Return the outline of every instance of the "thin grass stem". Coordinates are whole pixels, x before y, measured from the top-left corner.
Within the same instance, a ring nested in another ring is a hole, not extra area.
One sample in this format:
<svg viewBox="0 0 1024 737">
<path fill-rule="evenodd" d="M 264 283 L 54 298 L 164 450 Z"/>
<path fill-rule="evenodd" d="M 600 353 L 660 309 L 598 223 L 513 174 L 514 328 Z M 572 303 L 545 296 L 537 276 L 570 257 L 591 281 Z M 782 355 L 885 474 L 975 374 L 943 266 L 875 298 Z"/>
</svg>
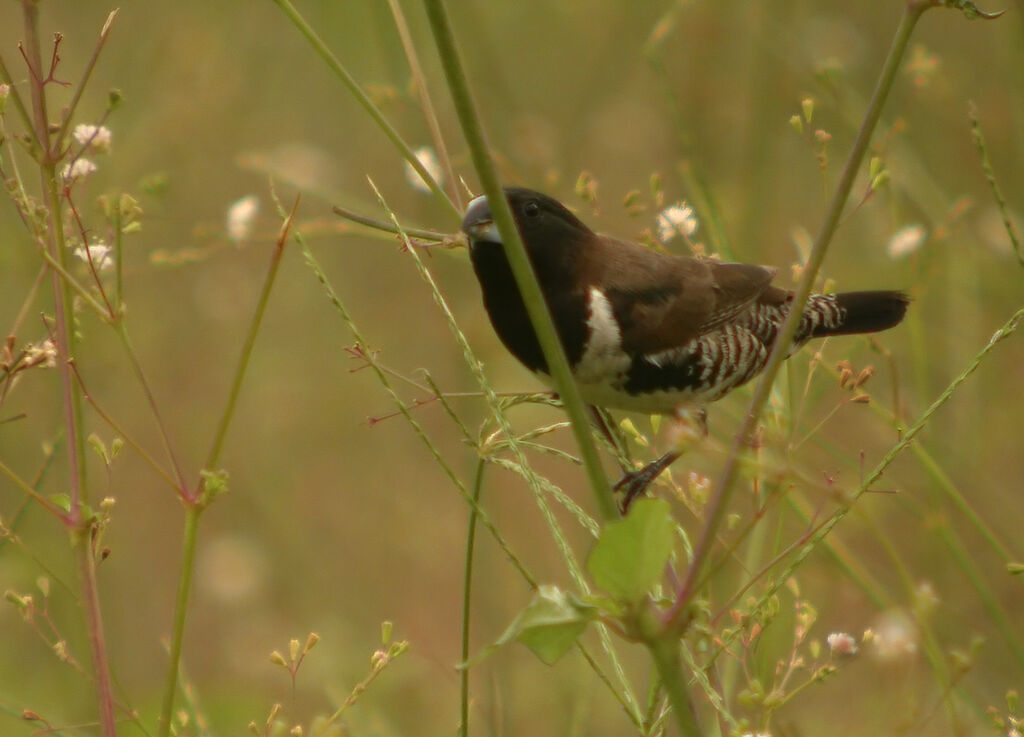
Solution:
<svg viewBox="0 0 1024 737">
<path fill-rule="evenodd" d="M 930 5 L 908 3 L 901 19 L 867 111 L 833 196 L 824 222 L 816 239 L 801 279 L 792 299 L 787 317 L 779 331 L 767 363 L 756 386 L 752 400 L 734 440 L 731 452 L 716 486 L 689 568 L 666 619 L 670 629 L 677 626 L 696 591 L 695 584 L 709 556 L 718 529 L 724 521 L 739 467 L 739 462 L 767 400 L 780 366 L 785 358 L 831 240 L 839 225 L 842 213 L 886 99 L 893 85 L 899 66 L 917 22 Z"/>
<path fill-rule="evenodd" d="M 762 601 L 775 594 L 805 561 L 807 557 L 823 543 L 832 530 L 850 511 L 858 499 L 870 490 L 891 464 L 907 447 L 912 445 L 916 436 L 929 422 L 934 414 L 944 405 L 979 366 L 998 343 L 1006 339 L 1016 331 L 1024 317 L 1024 306 L 995 332 L 989 341 L 972 359 L 965 368 L 933 402 L 912 426 L 908 428 L 902 439 L 890 449 L 872 471 L 862 481 L 858 488 L 842 506 L 838 509 L 819 527 L 808 542 L 798 550 L 793 561 L 775 577 L 773 582 L 762 594 Z M 720 643 L 720 651 L 728 647 L 739 635 L 739 629 Z"/>
<path fill-rule="evenodd" d="M 536 589 L 538 582 L 536 578 L 525 566 L 512 549 L 488 514 L 479 506 L 474 503 L 472 496 L 462 481 L 427 434 L 420 423 L 416 420 L 407 404 L 400 398 L 392 386 L 387 373 L 377 362 L 369 351 L 364 350 L 368 364 L 381 385 L 445 474 L 478 516 L 479 522 L 485 526 L 511 563 L 532 589 Z M 300 245 L 305 259 L 323 288 L 332 304 L 339 313 L 360 348 L 365 349 L 367 345 L 360 330 L 331 284 L 323 269 L 299 232 L 294 236 Z"/>
<path fill-rule="evenodd" d="M 63 113 L 63 120 L 53 139 L 55 145 L 60 146 L 66 135 L 75 113 L 112 29 L 112 25 L 120 10 L 116 9 L 109 13 L 101 29 L 99 37 L 91 55 L 84 69 L 80 80 L 75 87 L 72 99 Z M 53 152 L 55 158 L 61 154 L 58 150 Z"/>
<path fill-rule="evenodd" d="M 186 509 L 181 566 L 179 577 L 178 594 L 175 603 L 173 626 L 159 728 L 159 737 L 169 737 L 177 689 L 188 604 L 194 570 L 196 544 L 200 517 L 211 500 L 204 494 L 204 481 L 199 480 L 194 490 L 182 489 Z M 296 197 L 291 211 L 284 217 L 268 270 L 234 375 L 227 402 L 218 424 L 204 470 L 215 471 L 218 463 L 258 334 L 281 261 L 286 243 L 300 198 Z"/>
<path fill-rule="evenodd" d="M 482 457 L 477 460 L 471 493 L 473 503 L 470 507 L 467 529 L 463 587 L 462 631 L 461 640 L 461 661 L 466 664 L 470 658 L 470 626 L 472 614 L 471 600 L 473 564 L 474 560 L 477 519 L 476 509 L 479 507 L 483 484 L 483 479 L 487 461 Z M 463 667 L 460 671 L 460 720 L 459 733 L 461 737 L 469 737 L 469 668 Z"/>
<path fill-rule="evenodd" d="M 330 69 L 343 83 L 352 95 L 395 147 L 420 176 L 439 200 L 444 203 L 455 218 L 461 218 L 461 211 L 438 184 L 410 147 L 404 140 L 358 83 L 296 9 L 290 0 L 273 0 L 310 44 L 313 49 L 327 64 Z"/>
<path fill-rule="evenodd" d="M 435 302 L 443 313 L 451 331 L 461 347 L 465 361 L 472 371 L 479 386 L 483 389 L 489 405 L 501 429 L 531 492 L 574 581 L 583 593 L 589 593 L 589 588 L 575 555 L 567 541 L 542 492 L 546 480 L 542 480 L 529 464 L 497 396 L 487 380 L 482 365 L 473 353 L 434 279 L 417 252 L 413 249 L 396 216 L 371 181 L 372 186 L 380 202 L 403 238 L 421 276 L 428 284 Z M 599 635 L 631 708 L 631 716 L 637 724 L 640 720 L 639 707 L 618 657 L 614 650 L 607 628 L 599 627 Z"/>
<path fill-rule="evenodd" d="M 484 192 L 487 197 L 519 290 L 523 297 L 534 330 L 537 335 L 555 387 L 571 419 L 574 433 L 597 507 L 605 519 L 614 519 L 619 515 L 609 485 L 603 473 L 591 435 L 585 406 L 576 387 L 552 319 L 500 185 L 495 167 L 489 152 L 456 46 L 453 30 L 442 0 L 423 0 L 456 110 Z"/>
<path fill-rule="evenodd" d="M 170 737 L 175 699 L 177 691 L 188 605 L 195 565 L 195 555 L 198 532 L 199 521 L 205 506 L 198 504 L 186 505 L 183 538 L 182 556 L 169 649 L 169 657 L 159 723 L 158 737 Z"/>
<path fill-rule="evenodd" d="M 332 209 L 334 213 L 348 220 L 367 227 L 394 235 L 398 232 L 392 223 L 367 216 L 352 210 L 335 205 Z M 405 234 L 417 239 L 440 243 L 450 236 L 441 232 L 423 229 L 407 228 L 403 226 Z"/>
<path fill-rule="evenodd" d="M 398 0 L 388 0 L 389 4 L 406 58 L 412 75 L 413 83 L 439 159 L 444 169 L 444 173 L 450 190 L 449 195 L 458 209 L 462 210 L 460 190 L 452 165 L 451 160 L 430 94 L 424 73 L 404 14 Z"/>
</svg>

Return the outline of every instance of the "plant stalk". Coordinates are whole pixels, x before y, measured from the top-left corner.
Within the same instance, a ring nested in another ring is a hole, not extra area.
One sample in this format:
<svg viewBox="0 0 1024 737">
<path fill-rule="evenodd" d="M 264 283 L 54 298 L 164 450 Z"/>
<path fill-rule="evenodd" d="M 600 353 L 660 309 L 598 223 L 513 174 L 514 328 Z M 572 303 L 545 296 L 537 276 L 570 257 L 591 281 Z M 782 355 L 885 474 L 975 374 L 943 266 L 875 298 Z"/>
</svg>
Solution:
<svg viewBox="0 0 1024 737">
<path fill-rule="evenodd" d="M 203 481 L 199 481 L 194 490 L 181 489 L 182 498 L 186 505 L 186 511 L 181 568 L 169 654 L 169 660 L 159 728 L 159 737 L 168 737 L 178 682 L 183 639 L 193 572 L 199 519 L 211 500 L 204 497 Z M 214 471 L 218 462 L 260 327 L 276 277 L 299 200 L 297 197 L 293 207 L 283 221 L 268 271 L 234 376 L 228 399 L 217 428 L 204 470 Z"/>
<path fill-rule="evenodd" d="M 461 217 L 461 212 L 419 160 L 411 148 L 358 83 L 301 15 L 289 0 L 273 0 L 311 45 L 332 71 L 343 83 L 392 144 L 400 151 L 407 162 L 413 167 L 437 198 L 444 203 L 455 217 Z"/>
<path fill-rule="evenodd" d="M 473 503 L 470 507 L 470 511 L 466 539 L 466 550 L 464 571 L 461 656 L 462 663 L 468 663 L 470 656 L 470 634 L 472 578 L 477 521 L 478 517 L 477 512 L 483 485 L 483 478 L 486 467 L 486 459 L 482 457 L 477 462 L 472 490 Z M 460 671 L 460 722 L 459 733 L 460 737 L 469 737 L 469 667 L 463 667 Z"/>
<path fill-rule="evenodd" d="M 766 402 L 781 364 L 788 354 L 797 327 L 832 238 L 839 225 L 841 216 L 886 100 L 890 92 L 913 30 L 921 16 L 932 5 L 920 3 L 907 3 L 864 118 L 831 201 L 823 224 L 814 244 L 785 320 L 776 339 L 768 361 L 757 384 L 754 394 L 715 490 L 701 535 L 697 543 L 686 575 L 667 618 L 669 627 L 676 627 L 695 592 L 695 584 L 710 554 L 713 543 L 725 517 L 742 456 Z"/>
<path fill-rule="evenodd" d="M 688 686 L 682 670 L 682 665 L 678 650 L 683 645 L 678 639 L 671 637 L 661 637 L 646 643 L 651 655 L 663 688 L 667 696 L 681 734 L 685 737 L 703 737 L 694 707 L 689 695 Z"/>
<path fill-rule="evenodd" d="M 73 533 L 76 560 L 82 584 L 83 597 L 82 604 L 88 624 L 88 635 L 96 680 L 101 731 L 104 737 L 114 737 L 116 733 L 116 725 L 112 685 L 96 575 L 96 563 L 91 538 L 93 527 L 89 524 Z"/>
<path fill-rule="evenodd" d="M 505 252 L 526 306 L 534 330 L 537 335 L 555 387 L 569 415 L 597 507 L 605 519 L 616 519 L 618 515 L 609 484 L 603 473 L 591 435 L 586 409 L 573 380 L 569 365 L 557 335 L 556 329 L 504 195 L 473 103 L 466 76 L 455 43 L 454 34 L 442 0 L 424 0 L 425 5 L 456 110 L 483 190 L 488 199 L 494 220 L 503 240 Z"/>
<path fill-rule="evenodd" d="M 177 689 L 188 603 L 194 569 L 195 554 L 199 520 L 205 507 L 199 504 L 189 504 L 186 508 L 181 567 L 178 589 L 175 605 L 173 628 L 169 648 L 169 662 L 159 723 L 159 737 L 169 737 L 176 693 Z"/>
<path fill-rule="evenodd" d="M 67 442 L 70 507 L 64 522 L 72 536 L 82 592 L 82 598 L 98 705 L 100 730 L 103 737 L 116 737 L 113 695 L 91 539 L 92 521 L 85 518 L 83 507 L 87 504 L 86 467 L 84 444 L 82 393 L 72 374 L 72 363 L 77 355 L 74 327 L 73 301 L 70 288 L 57 270 L 50 268 L 54 303 L 54 335 L 57 351 Z M 50 261 L 58 263 L 67 271 L 67 247 L 61 214 L 61 183 L 55 167 L 59 153 L 51 150 L 45 86 L 50 73 L 43 70 L 39 34 L 38 4 L 29 0 L 22 0 L 25 34 L 25 58 L 29 65 L 31 97 L 35 135 L 39 143 L 37 153 L 41 179 L 41 190 L 45 193 L 49 223 L 45 244 L 41 244 Z"/>
</svg>

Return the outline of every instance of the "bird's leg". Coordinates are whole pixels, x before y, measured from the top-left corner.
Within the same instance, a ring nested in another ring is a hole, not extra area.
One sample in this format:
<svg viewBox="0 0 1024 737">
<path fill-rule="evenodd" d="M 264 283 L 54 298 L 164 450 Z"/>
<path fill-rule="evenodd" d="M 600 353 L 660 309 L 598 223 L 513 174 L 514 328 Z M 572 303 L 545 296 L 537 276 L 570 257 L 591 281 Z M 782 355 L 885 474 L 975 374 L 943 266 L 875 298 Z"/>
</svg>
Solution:
<svg viewBox="0 0 1024 737">
<path fill-rule="evenodd" d="M 680 451 L 670 451 L 638 470 L 625 473 L 613 488 L 613 492 L 622 492 L 623 496 L 620 505 L 620 512 L 625 516 L 634 500 L 641 495 L 652 482 L 670 465 L 682 455 Z"/>
<path fill-rule="evenodd" d="M 671 450 L 654 461 L 635 471 L 627 472 L 613 488 L 613 492 L 623 492 L 623 497 L 620 504 L 620 510 L 624 516 L 632 504 L 662 472 L 682 455 L 682 450 Z M 707 414 L 704 407 L 690 413 L 695 420 L 701 439 L 706 438 L 708 434 L 707 421 Z M 682 421 L 681 412 L 677 412 L 674 419 L 678 422 Z"/>
</svg>

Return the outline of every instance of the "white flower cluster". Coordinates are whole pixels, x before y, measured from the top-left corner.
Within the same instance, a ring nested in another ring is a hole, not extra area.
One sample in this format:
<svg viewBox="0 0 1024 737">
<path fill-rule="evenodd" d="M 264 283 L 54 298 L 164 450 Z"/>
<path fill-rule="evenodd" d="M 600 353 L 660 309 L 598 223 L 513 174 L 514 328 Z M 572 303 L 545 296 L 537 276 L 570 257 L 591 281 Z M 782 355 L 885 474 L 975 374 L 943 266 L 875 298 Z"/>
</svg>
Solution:
<svg viewBox="0 0 1024 737">
<path fill-rule="evenodd" d="M 857 653 L 858 648 L 856 640 L 852 635 L 844 632 L 837 632 L 829 634 L 826 640 L 830 650 L 834 655 L 841 656 L 851 656 Z"/>
<path fill-rule="evenodd" d="M 927 232 L 923 226 L 918 224 L 906 226 L 895 233 L 890 239 L 887 248 L 888 255 L 894 259 L 900 258 L 908 255 L 919 249 L 927 237 Z"/>
<path fill-rule="evenodd" d="M 658 229 L 658 240 L 664 244 L 678 236 L 689 238 L 698 230 L 698 222 L 695 218 L 693 208 L 683 201 L 666 208 L 657 215 L 656 221 Z"/>
<path fill-rule="evenodd" d="M 421 147 L 414 151 L 416 158 L 439 186 L 443 183 L 443 172 L 437 156 L 431 147 Z M 405 164 L 405 172 L 407 180 L 412 187 L 423 192 L 431 192 L 430 187 L 408 160 Z"/>
<path fill-rule="evenodd" d="M 73 131 L 73 137 L 81 144 L 88 147 L 97 153 L 107 153 L 110 151 L 112 136 L 111 131 L 104 126 L 100 126 L 85 124 L 78 124 Z"/>
<path fill-rule="evenodd" d="M 104 271 L 110 269 L 113 265 L 112 248 L 102 241 L 96 241 L 88 245 L 88 250 L 82 246 L 78 246 L 73 252 L 74 256 L 86 263 L 91 263 L 97 271 Z"/>
<path fill-rule="evenodd" d="M 226 229 L 230 239 L 237 242 L 247 239 L 252 233 L 255 218 L 259 211 L 260 203 L 258 198 L 254 195 L 248 195 L 234 202 L 228 209 L 226 221 Z"/>
<path fill-rule="evenodd" d="M 69 183 L 84 179 L 97 170 L 96 164 L 90 159 L 83 155 L 86 150 L 98 154 L 110 152 L 112 135 L 110 130 L 104 126 L 100 126 L 85 124 L 78 124 L 72 132 L 73 138 L 85 148 L 68 164 L 61 169 L 61 175 L 64 180 Z"/>
</svg>

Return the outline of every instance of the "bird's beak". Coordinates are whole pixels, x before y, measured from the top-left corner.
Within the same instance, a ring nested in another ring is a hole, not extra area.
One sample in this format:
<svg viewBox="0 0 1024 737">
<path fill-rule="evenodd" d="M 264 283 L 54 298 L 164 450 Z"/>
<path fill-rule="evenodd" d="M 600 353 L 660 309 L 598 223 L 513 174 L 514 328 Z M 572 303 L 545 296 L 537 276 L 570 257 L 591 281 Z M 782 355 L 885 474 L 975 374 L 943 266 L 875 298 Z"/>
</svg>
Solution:
<svg viewBox="0 0 1024 737">
<path fill-rule="evenodd" d="M 469 238 L 471 242 L 482 242 L 501 243 L 501 237 L 493 221 L 491 212 L 486 197 L 482 195 L 473 199 L 468 205 L 460 228 Z"/>
</svg>

